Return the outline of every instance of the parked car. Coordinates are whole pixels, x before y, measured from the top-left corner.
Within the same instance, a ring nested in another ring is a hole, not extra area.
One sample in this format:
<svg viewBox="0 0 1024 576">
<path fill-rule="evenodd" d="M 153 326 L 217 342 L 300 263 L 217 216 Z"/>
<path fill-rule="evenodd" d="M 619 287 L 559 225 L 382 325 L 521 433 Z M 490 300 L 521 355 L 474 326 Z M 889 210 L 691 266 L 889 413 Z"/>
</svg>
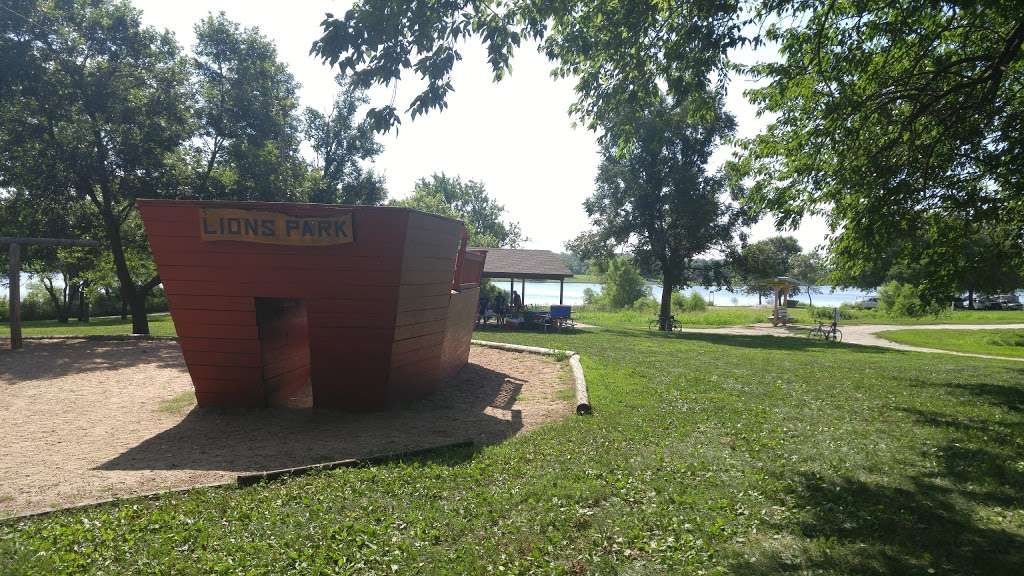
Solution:
<svg viewBox="0 0 1024 576">
<path fill-rule="evenodd" d="M 865 309 L 876 309 L 879 305 L 879 298 L 875 296 L 864 298 L 855 302 L 854 306 Z"/>
<path fill-rule="evenodd" d="M 974 303 L 974 309 L 979 310 L 984 310 L 988 309 L 993 303 L 992 297 L 980 294 L 975 296 Z"/>
<path fill-rule="evenodd" d="M 994 302 L 998 304 L 1000 310 L 1019 310 L 1024 309 L 1024 305 L 1020 301 L 1019 297 L 1015 294 L 1002 294 L 993 296 Z"/>
<path fill-rule="evenodd" d="M 979 295 L 975 300 L 975 309 L 984 310 L 1020 310 L 1024 308 L 1019 298 L 1016 294 L 1010 293 L 1011 294 Z"/>
</svg>

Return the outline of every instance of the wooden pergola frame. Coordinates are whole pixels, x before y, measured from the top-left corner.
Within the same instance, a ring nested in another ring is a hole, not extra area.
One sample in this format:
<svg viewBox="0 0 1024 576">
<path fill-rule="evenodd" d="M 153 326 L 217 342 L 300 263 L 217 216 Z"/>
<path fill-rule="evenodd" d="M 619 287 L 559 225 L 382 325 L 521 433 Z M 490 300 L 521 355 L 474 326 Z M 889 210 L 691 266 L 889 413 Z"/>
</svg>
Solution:
<svg viewBox="0 0 1024 576">
<path fill-rule="evenodd" d="M 20 312 L 21 306 L 20 274 L 21 270 L 21 245 L 56 246 L 99 246 L 100 242 L 88 240 L 44 238 L 28 237 L 0 237 L 0 245 L 8 243 L 9 263 L 9 307 L 10 345 L 12 350 L 19 350 L 23 345 L 21 318 Z"/>
</svg>

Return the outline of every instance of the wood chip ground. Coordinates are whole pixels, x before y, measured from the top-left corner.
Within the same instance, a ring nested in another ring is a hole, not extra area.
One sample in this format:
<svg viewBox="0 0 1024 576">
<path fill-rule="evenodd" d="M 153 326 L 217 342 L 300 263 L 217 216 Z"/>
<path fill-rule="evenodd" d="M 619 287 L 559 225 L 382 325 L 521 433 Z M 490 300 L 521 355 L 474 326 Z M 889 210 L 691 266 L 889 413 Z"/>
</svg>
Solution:
<svg viewBox="0 0 1024 576">
<path fill-rule="evenodd" d="M 19 352 L 0 351 L 0 515 L 16 515 L 99 500 L 233 480 L 238 473 L 269 470 L 404 451 L 470 439 L 484 443 L 496 442 L 572 413 L 572 379 L 566 364 L 536 355 L 473 347 L 468 365 L 439 393 L 386 412 L 358 414 L 321 410 L 224 410 L 195 408 L 192 385 L 178 347 L 175 341 L 141 341 L 35 340 Z"/>
</svg>

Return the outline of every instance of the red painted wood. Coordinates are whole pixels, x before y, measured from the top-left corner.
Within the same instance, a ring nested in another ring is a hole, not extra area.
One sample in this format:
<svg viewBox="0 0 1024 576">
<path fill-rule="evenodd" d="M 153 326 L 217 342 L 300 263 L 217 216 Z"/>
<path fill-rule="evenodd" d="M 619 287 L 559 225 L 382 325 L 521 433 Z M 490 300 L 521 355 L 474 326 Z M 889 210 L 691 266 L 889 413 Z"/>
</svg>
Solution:
<svg viewBox="0 0 1024 576">
<path fill-rule="evenodd" d="M 242 268 L 187 265 L 161 265 L 160 270 L 161 281 L 176 280 L 225 283 L 266 282 L 288 282 L 280 278 L 283 271 L 267 265 L 246 267 Z M 336 285 L 375 286 L 393 286 L 399 284 L 400 270 L 346 270 L 324 269 L 313 271 L 302 269 L 296 269 L 285 273 L 289 275 L 315 275 L 321 283 Z M 437 271 L 419 272 L 417 278 L 424 278 L 423 283 L 432 281 L 436 282 Z"/>
<path fill-rule="evenodd" d="M 307 313 L 305 305 L 301 300 L 295 301 L 275 299 L 257 299 L 256 304 L 256 315 L 258 320 L 261 355 L 260 355 L 263 385 L 268 406 L 295 406 L 302 403 L 302 398 L 311 397 L 310 384 L 310 370 L 311 362 Z"/>
<path fill-rule="evenodd" d="M 208 351 L 183 349 L 183 355 L 186 361 L 190 365 L 219 366 L 248 366 L 257 367 L 261 365 L 259 354 L 251 354 L 231 352 Z"/>
<path fill-rule="evenodd" d="M 396 327 L 401 326 L 420 323 L 429 321 L 442 320 L 447 318 L 448 314 L 448 310 L 445 306 L 444 308 L 438 308 L 419 310 L 400 311 L 395 320 Z"/>
<path fill-rule="evenodd" d="M 394 342 L 392 349 L 392 356 L 396 357 L 411 351 L 426 347 L 433 347 L 443 345 L 445 333 L 436 333 Z"/>
<path fill-rule="evenodd" d="M 407 325 L 396 327 L 395 334 L 395 339 L 400 340 L 435 333 L 445 332 L 446 329 L 447 319 L 437 320 Z"/>
<path fill-rule="evenodd" d="M 184 350 L 189 351 L 222 352 L 227 353 L 245 355 L 252 354 L 259 355 L 259 343 L 257 339 L 240 340 L 238 339 L 227 339 L 196 337 L 178 337 L 179 346 Z"/>
<path fill-rule="evenodd" d="M 413 299 L 400 300 L 398 306 L 398 311 L 401 312 L 425 310 L 434 309 L 438 307 L 444 307 L 446 310 L 450 300 L 450 291 L 449 293 L 434 296 L 417 298 Z"/>
<path fill-rule="evenodd" d="M 464 232 L 462 222 L 399 208 L 263 203 L 231 203 L 188 201 L 138 201 L 179 336 L 179 341 L 201 405 L 260 406 L 286 403 L 311 382 L 314 405 L 352 410 L 374 409 L 434 391 L 467 358 L 476 305 L 477 291 L 451 292 L 451 285 L 464 286 L 467 266 L 456 276 L 455 266 Z M 237 241 L 204 241 L 200 236 L 200 211 L 204 208 L 230 208 L 284 213 L 294 217 L 324 218 L 351 213 L 354 242 L 328 246 L 289 246 Z M 301 307 L 269 318 L 258 314 L 256 299 L 289 299 L 303 302 Z M 477 263 L 470 252 L 465 261 Z"/>
<path fill-rule="evenodd" d="M 368 270 L 402 270 L 401 262 L 383 259 L 373 256 L 351 256 L 341 259 L 334 259 L 300 253 L 276 254 L 240 254 L 230 251 L 166 251 L 161 254 L 160 266 L 192 266 L 198 264 L 203 266 L 223 268 L 228 267 L 250 268 L 259 266 L 275 270 L 310 269 L 315 271 L 328 270 L 343 270 L 353 272 Z M 426 268 L 435 268 L 439 264 L 428 262 Z M 427 260 L 445 260 L 443 259 L 423 259 Z"/>
<path fill-rule="evenodd" d="M 178 322 L 189 323 L 246 326 L 256 325 L 256 319 L 255 315 L 252 311 L 242 310 L 208 310 L 183 308 L 174 306 L 174 319 Z"/>
<path fill-rule="evenodd" d="M 229 310 L 254 311 L 254 300 L 250 297 L 234 297 L 203 295 L 172 295 L 168 294 L 168 299 L 171 309 L 182 309 L 205 310 Z"/>
<path fill-rule="evenodd" d="M 256 325 L 248 326 L 214 325 L 191 322 L 183 322 L 178 324 L 176 320 L 176 327 L 177 334 L 181 337 L 214 338 L 221 339 L 256 339 L 258 332 Z"/>
</svg>

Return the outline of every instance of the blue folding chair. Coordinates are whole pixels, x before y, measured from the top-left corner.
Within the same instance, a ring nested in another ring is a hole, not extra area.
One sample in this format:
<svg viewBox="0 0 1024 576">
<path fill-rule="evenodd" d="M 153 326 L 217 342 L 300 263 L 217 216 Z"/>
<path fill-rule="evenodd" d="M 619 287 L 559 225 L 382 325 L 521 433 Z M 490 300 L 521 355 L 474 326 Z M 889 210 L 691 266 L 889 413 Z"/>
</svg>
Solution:
<svg viewBox="0 0 1024 576">
<path fill-rule="evenodd" d="M 555 328 L 556 330 L 563 327 L 576 327 L 571 315 L 572 306 L 564 305 L 551 305 L 549 311 L 547 320 L 545 324 L 545 329 L 550 326 Z"/>
</svg>

